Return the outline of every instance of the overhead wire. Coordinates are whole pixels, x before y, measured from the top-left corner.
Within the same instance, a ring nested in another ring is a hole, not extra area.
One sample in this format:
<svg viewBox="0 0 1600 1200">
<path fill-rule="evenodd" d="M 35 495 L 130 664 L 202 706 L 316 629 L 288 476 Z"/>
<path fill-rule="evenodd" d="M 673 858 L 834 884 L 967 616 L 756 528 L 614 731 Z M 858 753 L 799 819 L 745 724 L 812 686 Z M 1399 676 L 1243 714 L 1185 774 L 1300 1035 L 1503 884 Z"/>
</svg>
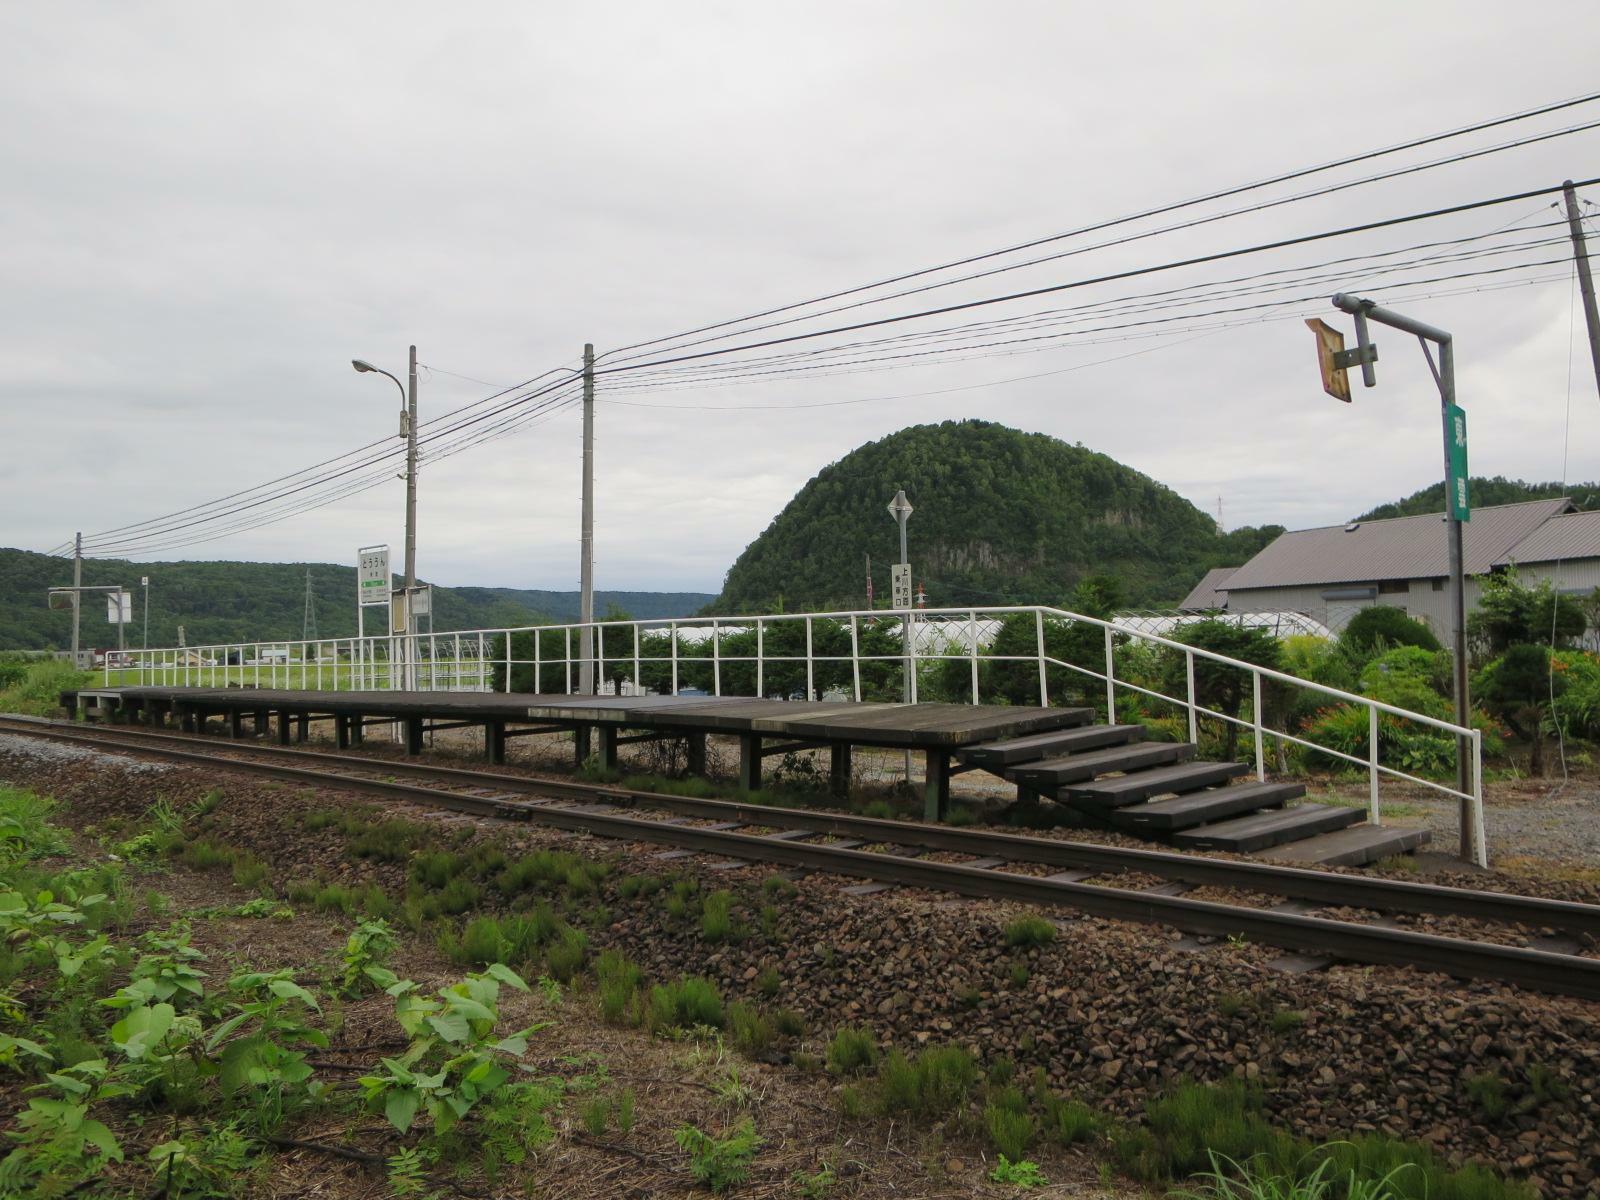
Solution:
<svg viewBox="0 0 1600 1200">
<path fill-rule="evenodd" d="M 993 258 L 1175 212 L 1382 157 L 1595 102 L 1600 96 L 1597 91 L 1352 155 L 1308 167 L 1298 168 L 1245 184 L 1231 186 L 1182 201 L 1167 203 L 1115 218 L 1099 221 L 1070 230 L 895 275 L 870 283 L 842 289 L 675 334 L 622 346 L 605 353 L 616 354 L 672 341 L 865 292 L 947 270 L 953 270 Z"/>
</svg>

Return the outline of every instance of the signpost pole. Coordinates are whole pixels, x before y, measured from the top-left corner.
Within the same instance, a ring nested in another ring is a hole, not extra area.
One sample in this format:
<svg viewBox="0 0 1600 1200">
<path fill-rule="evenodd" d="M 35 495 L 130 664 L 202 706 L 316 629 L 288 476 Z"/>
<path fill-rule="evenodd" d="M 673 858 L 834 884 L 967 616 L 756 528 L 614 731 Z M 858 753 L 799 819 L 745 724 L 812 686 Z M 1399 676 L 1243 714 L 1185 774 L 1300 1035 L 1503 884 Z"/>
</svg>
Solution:
<svg viewBox="0 0 1600 1200">
<path fill-rule="evenodd" d="M 905 495 L 901 488 L 887 507 L 898 523 L 900 543 L 899 561 L 892 573 L 892 604 L 902 615 L 903 673 L 903 702 L 910 704 L 913 693 L 913 666 L 912 639 L 914 634 L 908 554 L 907 521 L 914 509 Z M 911 753 L 908 749 L 905 754 L 905 778 L 909 787 L 911 775 Z"/>
<path fill-rule="evenodd" d="M 1440 393 L 1443 436 L 1445 499 L 1451 598 L 1451 643 L 1453 666 L 1455 724 L 1470 729 L 1471 713 L 1467 676 L 1466 621 L 1463 538 L 1463 523 L 1470 519 L 1465 412 L 1456 404 L 1453 337 L 1449 332 L 1379 306 L 1371 301 L 1343 293 L 1333 296 L 1334 307 L 1357 317 L 1358 347 L 1353 353 L 1333 356 L 1335 372 L 1341 376 L 1349 365 L 1362 365 L 1365 386 L 1374 386 L 1371 364 L 1378 358 L 1366 334 L 1368 320 L 1418 337 Z M 1477 845 L 1469 740 L 1457 735 L 1457 788 L 1459 798 L 1460 858 L 1483 864 L 1483 848 Z M 1430 343 L 1439 347 L 1439 365 L 1434 364 Z"/>
</svg>

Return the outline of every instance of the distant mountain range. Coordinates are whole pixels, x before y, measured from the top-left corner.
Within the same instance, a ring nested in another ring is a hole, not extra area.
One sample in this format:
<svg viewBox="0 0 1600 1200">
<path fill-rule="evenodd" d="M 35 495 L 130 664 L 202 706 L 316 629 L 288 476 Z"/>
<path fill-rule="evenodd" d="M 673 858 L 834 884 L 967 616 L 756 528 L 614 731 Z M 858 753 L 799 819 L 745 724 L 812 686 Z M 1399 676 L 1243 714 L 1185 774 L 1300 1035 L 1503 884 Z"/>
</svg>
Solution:
<svg viewBox="0 0 1600 1200">
<path fill-rule="evenodd" d="M 311 574 L 317 630 L 321 637 L 345 637 L 355 634 L 355 567 L 321 563 L 269 563 L 236 561 L 139 563 L 112 559 L 85 559 L 83 584 L 123 585 L 134 593 L 134 624 L 128 629 L 128 645 L 139 646 L 143 632 L 141 575 L 150 577 L 150 645 L 175 645 L 180 623 L 190 645 L 242 640 L 298 639 L 302 634 L 307 570 Z M 18 549 L 0 548 L 0 649 L 66 648 L 71 638 L 71 613 L 47 609 L 46 589 L 71 583 L 71 561 Z M 579 594 L 574 591 L 435 586 L 435 623 L 439 629 L 488 628 L 524 625 L 540 620 L 567 622 L 578 619 Z M 596 591 L 596 613 L 619 609 L 638 619 L 693 615 L 714 598 L 711 594 L 638 591 Z M 84 644 L 101 647 L 117 645 L 116 629 L 106 621 L 106 603 L 101 596 L 86 597 L 82 618 Z"/>
</svg>

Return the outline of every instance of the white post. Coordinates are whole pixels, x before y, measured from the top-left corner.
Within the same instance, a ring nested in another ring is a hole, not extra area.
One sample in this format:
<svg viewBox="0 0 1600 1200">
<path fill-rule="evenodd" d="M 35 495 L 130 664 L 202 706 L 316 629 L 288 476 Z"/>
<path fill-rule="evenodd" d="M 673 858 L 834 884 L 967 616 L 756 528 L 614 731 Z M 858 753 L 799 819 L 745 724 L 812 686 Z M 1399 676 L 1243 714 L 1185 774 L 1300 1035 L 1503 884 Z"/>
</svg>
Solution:
<svg viewBox="0 0 1600 1200">
<path fill-rule="evenodd" d="M 572 631 L 569 625 L 564 631 L 565 636 L 564 641 L 566 672 L 565 670 L 565 694 L 571 695 L 572 691 Z"/>
<path fill-rule="evenodd" d="M 1252 670 L 1253 682 L 1254 743 L 1258 781 L 1265 782 L 1264 739 L 1262 704 L 1262 680 L 1259 670 Z"/>
<path fill-rule="evenodd" d="M 720 636 L 718 623 L 713 619 L 712 628 L 713 654 L 714 682 L 714 695 L 720 697 L 721 693 L 720 656 Z"/>
<path fill-rule="evenodd" d="M 862 696 L 858 630 L 858 618 L 853 614 L 850 619 L 851 653 L 854 699 L 857 703 L 861 702 Z"/>
<path fill-rule="evenodd" d="M 633 681 L 636 695 L 642 694 L 640 679 L 640 641 L 641 637 L 639 624 L 635 623 L 633 627 L 634 642 L 633 655 Z"/>
<path fill-rule="evenodd" d="M 1375 705 L 1369 704 L 1369 823 L 1375 826 L 1381 824 L 1379 808 L 1379 715 Z"/>
<path fill-rule="evenodd" d="M 976 705 L 980 702 L 979 695 L 978 635 L 976 619 L 976 610 L 971 610 L 969 614 L 969 661 L 972 704 Z"/>
<path fill-rule="evenodd" d="M 1108 708 L 1108 724 L 1116 724 L 1114 665 L 1114 641 L 1111 626 L 1103 626 L 1104 640 L 1106 696 Z"/>
<path fill-rule="evenodd" d="M 811 702 L 815 696 L 813 650 L 813 626 L 811 616 L 806 616 L 805 621 L 806 655 L 806 679 L 807 683 L 806 702 Z"/>
<path fill-rule="evenodd" d="M 1040 707 L 1048 707 L 1049 701 L 1045 647 L 1044 620 L 1042 609 L 1035 608 L 1036 626 L 1036 647 L 1039 681 Z"/>
<path fill-rule="evenodd" d="M 755 690 L 756 698 L 765 699 L 764 684 L 764 620 L 757 618 L 756 623 L 757 645 L 756 668 L 756 681 Z"/>
<path fill-rule="evenodd" d="M 1195 677 L 1195 657 L 1192 649 L 1185 649 L 1186 663 L 1188 718 L 1189 741 L 1198 745 L 1198 736 Z"/>
<path fill-rule="evenodd" d="M 593 680 L 593 694 L 599 694 L 605 674 L 604 624 L 595 624 L 597 650 L 596 657 L 596 673 Z"/>
<path fill-rule="evenodd" d="M 1487 869 L 1488 865 L 1485 823 L 1484 818 L 1483 783 L 1482 731 L 1474 728 L 1471 734 L 1472 752 L 1473 807 L 1475 828 L 1474 849 L 1476 864 Z"/>
<path fill-rule="evenodd" d="M 676 622 L 669 624 L 669 632 L 671 640 L 671 689 L 674 696 L 678 694 L 680 686 L 679 679 L 678 635 Z"/>
</svg>

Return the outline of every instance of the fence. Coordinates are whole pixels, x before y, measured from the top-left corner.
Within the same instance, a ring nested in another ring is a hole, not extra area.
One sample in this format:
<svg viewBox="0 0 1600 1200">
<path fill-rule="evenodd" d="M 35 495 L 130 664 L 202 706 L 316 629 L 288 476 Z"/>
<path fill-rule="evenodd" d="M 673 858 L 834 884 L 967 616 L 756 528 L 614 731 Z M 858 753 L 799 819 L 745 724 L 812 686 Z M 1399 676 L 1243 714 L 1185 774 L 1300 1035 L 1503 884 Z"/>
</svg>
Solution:
<svg viewBox="0 0 1600 1200">
<path fill-rule="evenodd" d="M 1097 707 L 1102 687 L 1108 719 L 1115 719 L 1119 696 L 1141 696 L 1185 717 L 1189 741 L 1199 741 L 1202 718 L 1250 734 L 1257 779 L 1266 779 L 1266 739 L 1306 749 L 1366 772 L 1369 822 L 1380 824 L 1381 782 L 1395 778 L 1454 797 L 1462 804 L 1462 855 L 1486 866 L 1481 732 L 1118 623 L 1041 605 L 897 611 L 872 610 L 711 618 L 614 621 L 302 642 L 286 641 L 150 650 L 129 670 L 105 670 L 105 681 L 204 687 L 254 686 L 316 690 L 385 689 L 576 692 L 584 668 L 583 630 L 591 630 L 596 681 L 606 690 L 679 694 L 689 689 L 720 695 L 911 700 L 936 680 L 942 695 L 975 703 L 994 701 L 1052 702 L 1052 674 L 1087 682 Z M 1263 695 L 1267 688 L 1312 693 L 1333 705 L 1351 705 L 1366 712 L 1368 734 L 1364 756 L 1269 725 Z M 1448 736 L 1455 751 L 1458 787 L 1380 762 L 1382 715 L 1433 729 Z M 1183 666 L 1180 694 L 1172 695 L 1118 670 L 1118 652 L 1130 646 L 1152 647 Z M 1196 664 L 1235 680 L 1239 709 L 1228 713 L 1202 703 Z M 1079 650 L 1093 646 L 1087 662 L 1064 658 L 1059 647 L 1069 631 Z"/>
</svg>

